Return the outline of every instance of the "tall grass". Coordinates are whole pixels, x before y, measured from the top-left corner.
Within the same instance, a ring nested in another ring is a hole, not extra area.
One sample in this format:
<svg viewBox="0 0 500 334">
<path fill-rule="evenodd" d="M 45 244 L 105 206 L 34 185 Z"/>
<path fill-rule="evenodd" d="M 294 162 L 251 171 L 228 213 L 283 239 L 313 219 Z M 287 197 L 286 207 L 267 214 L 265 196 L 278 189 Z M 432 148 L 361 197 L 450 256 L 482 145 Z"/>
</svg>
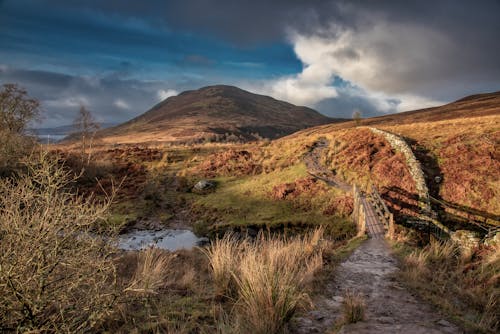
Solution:
<svg viewBox="0 0 500 334">
<path fill-rule="evenodd" d="M 226 296 L 230 294 L 234 287 L 233 273 L 237 270 L 238 260 L 242 249 L 246 244 L 237 240 L 233 234 L 229 233 L 223 236 L 223 238 L 212 241 L 210 247 L 202 250 L 208 258 L 211 267 L 213 280 L 215 287 L 215 294 L 218 296 Z"/>
<path fill-rule="evenodd" d="M 463 249 L 451 242 L 440 243 L 432 242 L 422 249 L 415 249 L 404 258 L 404 266 L 401 274 L 404 281 L 417 290 L 426 298 L 461 319 L 464 325 L 483 331 L 498 331 L 500 327 L 500 305 L 498 301 L 500 297 L 500 245 L 486 246 L 471 250 Z"/>
<path fill-rule="evenodd" d="M 170 275 L 173 270 L 171 263 L 175 255 L 171 253 L 168 253 L 156 248 L 148 248 L 148 249 L 141 251 L 138 257 L 138 265 L 129 286 L 125 290 L 125 291 L 143 294 L 145 295 L 154 294 L 158 294 L 158 291 L 165 285 L 167 277 Z"/>
<path fill-rule="evenodd" d="M 206 253 L 212 266 L 214 277 L 220 279 L 216 284 L 225 283 L 227 295 L 234 293 L 237 300 L 233 312 L 233 323 L 238 327 L 237 331 L 245 333 L 278 333 L 283 331 L 296 310 L 310 306 L 311 302 L 307 292 L 307 288 L 314 275 L 322 266 L 322 228 L 305 236 L 288 239 L 261 235 L 254 241 L 242 240 L 238 241 L 233 236 L 225 237 L 211 244 Z M 229 289 L 232 285 L 236 288 L 234 292 Z"/>
<path fill-rule="evenodd" d="M 343 322 L 347 324 L 352 323 L 356 323 L 356 322 L 364 320 L 365 316 L 365 307 L 366 307 L 364 299 L 362 295 L 358 293 L 351 291 L 346 291 L 344 297 L 342 306 L 343 316 Z"/>
</svg>

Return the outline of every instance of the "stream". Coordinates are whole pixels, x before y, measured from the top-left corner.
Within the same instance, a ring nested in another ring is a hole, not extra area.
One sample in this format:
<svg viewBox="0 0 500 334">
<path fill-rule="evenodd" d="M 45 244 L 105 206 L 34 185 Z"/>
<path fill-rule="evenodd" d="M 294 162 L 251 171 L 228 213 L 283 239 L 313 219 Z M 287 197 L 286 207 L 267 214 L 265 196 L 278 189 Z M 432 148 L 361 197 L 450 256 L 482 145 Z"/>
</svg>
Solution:
<svg viewBox="0 0 500 334">
<path fill-rule="evenodd" d="M 124 250 L 128 251 L 145 249 L 149 247 L 155 247 L 171 251 L 174 251 L 182 249 L 191 249 L 207 242 L 208 238 L 198 238 L 192 231 L 183 229 L 165 229 L 163 230 L 133 230 L 118 236 L 118 248 Z"/>
</svg>

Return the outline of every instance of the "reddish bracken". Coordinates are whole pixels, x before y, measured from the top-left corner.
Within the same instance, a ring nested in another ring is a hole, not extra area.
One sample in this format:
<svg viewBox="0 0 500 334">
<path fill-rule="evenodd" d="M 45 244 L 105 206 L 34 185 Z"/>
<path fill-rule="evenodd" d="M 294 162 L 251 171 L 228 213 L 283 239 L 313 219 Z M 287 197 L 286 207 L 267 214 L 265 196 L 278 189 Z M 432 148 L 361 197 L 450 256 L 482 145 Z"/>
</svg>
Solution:
<svg viewBox="0 0 500 334">
<path fill-rule="evenodd" d="M 243 175 L 252 175 L 260 173 L 262 171 L 262 167 L 252 159 L 252 153 L 245 150 L 227 150 L 227 151 L 215 153 L 210 156 L 199 165 L 197 169 L 206 177 L 212 177 L 224 175 L 240 176 Z"/>
<path fill-rule="evenodd" d="M 314 195 L 320 191 L 325 189 L 324 186 L 319 184 L 316 179 L 310 178 L 302 178 L 304 179 L 299 179 L 291 183 L 287 183 L 274 186 L 271 193 L 271 197 L 275 199 L 280 200 L 291 198 L 297 198 L 301 193 L 306 193 L 310 196 Z"/>
<path fill-rule="evenodd" d="M 394 151 L 388 142 L 382 137 L 374 134 L 368 129 L 354 129 L 344 133 L 336 139 L 344 144 L 337 152 L 337 159 L 334 167 L 343 170 L 355 172 L 359 176 L 369 178 L 370 182 L 377 186 L 383 197 L 394 210 L 401 210 L 399 214 L 406 215 L 418 215 L 417 195 L 414 181 L 407 167 L 404 155 Z"/>
<path fill-rule="evenodd" d="M 344 217 L 348 216 L 352 213 L 354 204 L 353 197 L 350 195 L 346 195 L 346 196 L 334 198 L 323 212 L 324 215 L 333 215 L 344 216 Z"/>
<path fill-rule="evenodd" d="M 488 212 L 492 211 L 492 206 L 495 196 L 495 190 L 490 180 L 500 180 L 500 162 L 498 154 L 498 146 L 494 144 L 500 142 L 500 131 L 492 134 L 488 140 L 481 140 L 480 135 L 472 136 L 456 136 L 449 139 L 443 144 L 439 154 L 441 161 L 440 167 L 444 177 L 440 194 L 444 200 L 451 202 L 469 206 L 474 209 L 481 210 Z M 470 196 L 474 194 L 480 194 L 480 196 Z M 499 212 L 491 212 L 498 214 Z"/>
</svg>

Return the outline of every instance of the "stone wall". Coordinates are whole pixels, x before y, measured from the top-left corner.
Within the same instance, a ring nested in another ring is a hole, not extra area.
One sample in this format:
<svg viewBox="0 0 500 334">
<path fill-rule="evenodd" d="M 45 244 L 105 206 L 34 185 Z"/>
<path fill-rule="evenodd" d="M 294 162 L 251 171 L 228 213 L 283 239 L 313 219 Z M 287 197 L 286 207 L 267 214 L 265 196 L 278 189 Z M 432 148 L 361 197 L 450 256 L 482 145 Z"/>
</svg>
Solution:
<svg viewBox="0 0 500 334">
<path fill-rule="evenodd" d="M 436 226 L 449 235 L 450 239 L 458 244 L 462 247 L 469 248 L 477 247 L 480 242 L 480 238 L 472 231 L 460 230 L 453 232 L 436 220 L 437 216 L 437 213 L 433 211 L 430 202 L 430 196 L 428 188 L 426 184 L 425 177 L 420 163 L 415 156 L 411 148 L 402 137 L 389 132 L 374 128 L 369 128 L 372 132 L 385 138 L 395 150 L 403 153 L 404 154 L 409 171 L 415 183 L 419 198 L 419 205 L 422 210 L 422 218 L 429 220 Z M 497 228 L 491 235 L 484 240 L 484 244 L 491 245 L 500 243 L 500 232 Z"/>
<path fill-rule="evenodd" d="M 421 219 L 432 222 L 433 225 L 450 237 L 454 233 L 451 231 L 437 220 L 437 213 L 433 211 L 430 202 L 430 196 L 428 188 L 426 184 L 425 177 L 420 163 L 415 156 L 411 148 L 402 137 L 396 135 L 389 132 L 374 128 L 369 128 L 372 132 L 385 138 L 395 150 L 403 153 L 410 173 L 415 183 L 415 184 L 419 198 L 419 206 L 421 209 Z"/>
<path fill-rule="evenodd" d="M 374 133 L 383 136 L 391 145 L 395 150 L 404 154 L 409 171 L 414 181 L 419 198 L 419 205 L 425 215 L 432 217 L 432 209 L 430 203 L 429 192 L 421 166 L 420 162 L 416 158 L 412 150 L 403 138 L 394 134 L 374 128 L 368 128 Z"/>
</svg>

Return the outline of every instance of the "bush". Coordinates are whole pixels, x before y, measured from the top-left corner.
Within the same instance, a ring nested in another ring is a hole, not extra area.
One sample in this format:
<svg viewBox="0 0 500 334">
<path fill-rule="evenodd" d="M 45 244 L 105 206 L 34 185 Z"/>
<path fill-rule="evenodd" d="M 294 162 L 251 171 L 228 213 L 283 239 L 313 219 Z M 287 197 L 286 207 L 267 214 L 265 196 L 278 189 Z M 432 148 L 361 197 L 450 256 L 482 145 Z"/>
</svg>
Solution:
<svg viewBox="0 0 500 334">
<path fill-rule="evenodd" d="M 84 332 L 95 328 L 109 312 L 117 296 L 115 289 L 115 271 L 111 256 L 113 249 L 108 240 L 90 235 L 91 231 L 105 219 L 110 200 L 100 203 L 73 195 L 66 190 L 68 184 L 72 179 L 69 173 L 59 166 L 57 162 L 49 159 L 46 153 L 40 153 L 31 157 L 27 167 L 27 174 L 12 178 L 0 180 L 0 298 L 0 330 L 48 332 Z"/>
<path fill-rule="evenodd" d="M 11 176 L 19 166 L 19 162 L 35 147 L 35 140 L 32 138 L 5 130 L 0 128 L 0 177 L 4 177 Z"/>
</svg>

